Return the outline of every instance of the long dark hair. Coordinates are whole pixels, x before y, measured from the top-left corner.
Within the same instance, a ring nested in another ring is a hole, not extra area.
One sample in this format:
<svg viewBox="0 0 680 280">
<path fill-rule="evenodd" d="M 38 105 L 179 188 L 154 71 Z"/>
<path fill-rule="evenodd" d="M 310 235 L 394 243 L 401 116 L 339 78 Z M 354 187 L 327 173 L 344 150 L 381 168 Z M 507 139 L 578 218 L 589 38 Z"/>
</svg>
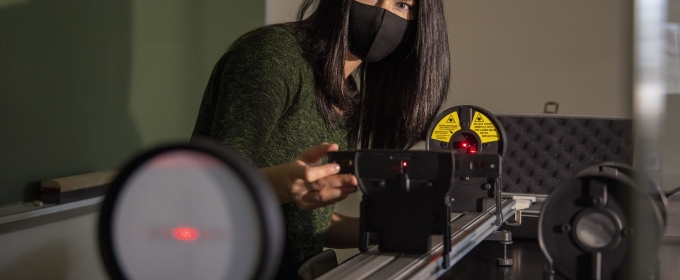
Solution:
<svg viewBox="0 0 680 280">
<path fill-rule="evenodd" d="M 303 0 L 298 13 L 299 39 L 302 47 L 314 71 L 318 106 L 321 113 L 329 123 L 334 124 L 343 119 L 338 110 L 352 116 L 355 143 L 363 148 L 375 148 L 398 149 L 410 148 L 425 137 L 426 131 L 446 96 L 449 84 L 450 68 L 448 39 L 442 0 L 418 0 L 417 14 L 415 20 L 409 24 L 409 31 L 399 48 L 381 61 L 374 63 L 363 62 L 357 73 L 361 83 L 358 92 L 344 79 L 344 66 L 348 44 L 348 25 L 350 8 L 353 0 Z M 317 8 L 307 17 L 308 10 L 313 7 Z"/>
</svg>

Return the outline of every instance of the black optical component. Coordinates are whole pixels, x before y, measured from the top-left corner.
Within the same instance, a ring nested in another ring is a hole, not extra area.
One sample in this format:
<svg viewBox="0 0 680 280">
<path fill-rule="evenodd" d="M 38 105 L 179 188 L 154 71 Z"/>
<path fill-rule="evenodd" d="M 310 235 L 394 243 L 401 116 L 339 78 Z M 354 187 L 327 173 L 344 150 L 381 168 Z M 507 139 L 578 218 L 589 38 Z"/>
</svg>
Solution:
<svg viewBox="0 0 680 280">
<path fill-rule="evenodd" d="M 604 163 L 585 169 L 554 191 L 545 202 L 539 220 L 539 242 L 549 264 L 545 274 L 547 279 L 658 279 L 658 262 L 657 255 L 665 225 L 665 199 L 656 188 L 649 185 L 651 181 L 638 177 L 630 167 L 617 163 Z"/>
<path fill-rule="evenodd" d="M 443 266 L 449 268 L 448 254 L 451 246 L 451 219 L 452 205 L 458 200 L 465 201 L 497 197 L 496 203 L 500 204 L 500 184 L 498 184 L 501 170 L 501 157 L 496 154 L 477 155 L 463 154 L 455 154 L 450 151 L 405 151 L 383 150 L 361 150 L 356 152 L 335 152 L 329 154 L 329 162 L 340 164 L 342 173 L 354 174 L 357 178 L 363 194 L 360 211 L 360 250 L 367 251 L 369 244 L 369 234 L 373 233 L 379 236 L 379 247 L 380 252 L 415 254 L 423 254 L 431 249 L 433 235 L 443 235 Z M 483 197 L 452 197 L 451 192 L 459 187 L 454 183 L 456 177 L 483 178 L 489 182 L 489 189 L 485 191 Z"/>
<path fill-rule="evenodd" d="M 99 245 L 106 269 L 112 279 L 270 279 L 274 277 L 283 249 L 283 220 L 276 200 L 268 183 L 257 170 L 235 153 L 216 143 L 202 142 L 198 143 L 171 145 L 154 149 L 136 157 L 124 167 L 113 183 L 103 203 L 99 223 Z"/>
</svg>

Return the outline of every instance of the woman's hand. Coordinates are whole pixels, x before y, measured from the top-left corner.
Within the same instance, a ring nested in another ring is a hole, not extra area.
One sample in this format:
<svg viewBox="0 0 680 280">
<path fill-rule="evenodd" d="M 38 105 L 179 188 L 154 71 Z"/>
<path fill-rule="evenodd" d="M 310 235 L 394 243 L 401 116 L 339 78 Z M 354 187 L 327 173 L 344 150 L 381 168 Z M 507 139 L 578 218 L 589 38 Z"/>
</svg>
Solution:
<svg viewBox="0 0 680 280">
<path fill-rule="evenodd" d="M 265 175 L 273 185 L 281 203 L 286 203 L 292 201 L 301 209 L 306 210 L 314 209 L 335 203 L 345 199 L 348 195 L 357 191 L 357 180 L 355 176 L 347 174 L 337 174 L 340 170 L 340 165 L 333 163 L 320 165 L 320 160 L 330 152 L 337 151 L 339 147 L 335 144 L 324 143 L 310 148 L 301 153 L 294 161 L 285 164 L 261 169 Z"/>
</svg>

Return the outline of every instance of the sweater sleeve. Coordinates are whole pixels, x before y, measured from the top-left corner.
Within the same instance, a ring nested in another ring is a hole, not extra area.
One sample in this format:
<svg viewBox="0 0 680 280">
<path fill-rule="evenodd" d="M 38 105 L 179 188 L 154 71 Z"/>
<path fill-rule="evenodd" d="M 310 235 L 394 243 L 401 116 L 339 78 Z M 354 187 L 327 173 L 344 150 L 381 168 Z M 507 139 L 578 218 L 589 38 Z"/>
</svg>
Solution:
<svg viewBox="0 0 680 280">
<path fill-rule="evenodd" d="M 236 42 L 217 64 L 208 84 L 199 113 L 194 135 L 207 136 L 234 149 L 258 167 L 264 167 L 263 153 L 267 151 L 266 143 L 277 123 L 288 107 L 299 86 L 299 70 L 295 66 L 300 64 L 294 59 L 301 56 L 293 52 L 300 50 L 293 35 L 282 29 L 270 28 L 251 32 Z M 210 128 L 201 133 L 201 122 Z"/>
</svg>

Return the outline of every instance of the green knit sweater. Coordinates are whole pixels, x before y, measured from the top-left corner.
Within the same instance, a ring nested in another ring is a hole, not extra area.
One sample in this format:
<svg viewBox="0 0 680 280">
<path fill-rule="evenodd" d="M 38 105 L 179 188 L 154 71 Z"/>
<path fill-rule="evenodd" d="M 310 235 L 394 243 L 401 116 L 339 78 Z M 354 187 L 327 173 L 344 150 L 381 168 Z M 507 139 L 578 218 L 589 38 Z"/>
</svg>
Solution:
<svg viewBox="0 0 680 280">
<path fill-rule="evenodd" d="M 341 151 L 349 148 L 348 129 L 344 127 L 330 128 L 319 113 L 317 107 L 312 69 L 302 55 L 302 51 L 290 27 L 263 27 L 245 35 L 237 41 L 218 62 L 213 71 L 203 97 L 193 135 L 201 137 L 209 137 L 233 148 L 258 167 L 277 165 L 290 161 L 307 148 L 324 142 L 339 143 Z M 299 265 L 312 256 L 321 252 L 334 206 L 329 206 L 310 211 L 300 210 L 293 202 L 281 206 L 285 218 L 286 238 L 284 254 L 277 279 L 296 279 Z"/>
</svg>

